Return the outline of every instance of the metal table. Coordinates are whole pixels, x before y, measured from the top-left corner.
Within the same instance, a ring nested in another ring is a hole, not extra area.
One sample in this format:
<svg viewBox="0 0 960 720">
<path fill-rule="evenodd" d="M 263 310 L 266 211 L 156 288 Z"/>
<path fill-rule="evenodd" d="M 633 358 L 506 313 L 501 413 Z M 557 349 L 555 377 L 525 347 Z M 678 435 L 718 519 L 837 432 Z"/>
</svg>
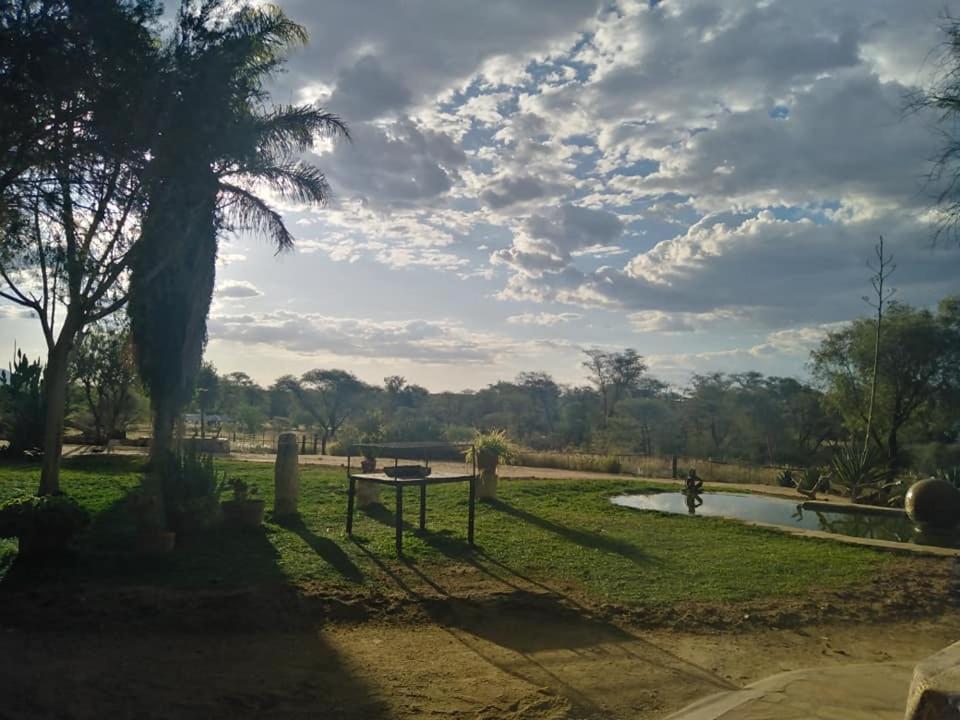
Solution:
<svg viewBox="0 0 960 720">
<path fill-rule="evenodd" d="M 471 546 L 474 542 L 476 491 L 476 463 L 474 459 L 472 473 L 432 473 L 425 477 L 399 478 L 392 477 L 383 472 L 357 473 L 352 472 L 352 454 L 347 461 L 348 494 L 346 530 L 348 536 L 352 535 L 356 490 L 357 482 L 361 480 L 394 487 L 396 496 L 395 533 L 396 552 L 398 557 L 402 555 L 403 489 L 412 485 L 420 488 L 419 530 L 426 530 L 426 508 L 427 486 L 454 483 L 469 483 L 469 497 L 467 539 Z M 471 444 L 429 443 L 388 443 L 377 445 L 359 445 L 360 449 L 369 448 L 394 454 L 394 466 L 399 465 L 399 454 L 422 453 L 421 457 L 425 467 L 429 467 L 430 453 L 444 450 L 469 448 Z"/>
</svg>

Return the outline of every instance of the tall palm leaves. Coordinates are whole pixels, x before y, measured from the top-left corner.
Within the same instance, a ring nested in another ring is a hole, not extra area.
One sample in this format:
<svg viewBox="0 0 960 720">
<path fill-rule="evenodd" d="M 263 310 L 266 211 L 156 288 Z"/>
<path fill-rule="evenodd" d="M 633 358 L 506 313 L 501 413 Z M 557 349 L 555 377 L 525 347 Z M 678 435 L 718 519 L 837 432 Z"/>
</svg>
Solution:
<svg viewBox="0 0 960 720">
<path fill-rule="evenodd" d="M 218 238 L 223 230 L 244 229 L 265 234 L 280 251 L 291 248 L 294 241 L 282 218 L 257 191 L 263 187 L 298 202 L 325 203 L 330 190 L 320 170 L 295 159 L 321 136 L 347 136 L 346 127 L 337 117 L 314 107 L 269 107 L 263 81 L 282 64 L 291 45 L 306 41 L 305 31 L 274 6 L 240 7 L 225 0 L 186 1 L 181 8 L 177 34 L 168 52 L 169 65 L 157 141 L 147 182 L 149 205 L 143 223 L 143 238 L 131 272 L 130 314 L 140 370 L 149 391 L 154 414 L 154 441 L 148 491 L 161 492 L 159 475 L 170 453 L 175 419 L 191 395 L 206 339 L 206 325 L 214 284 Z"/>
</svg>

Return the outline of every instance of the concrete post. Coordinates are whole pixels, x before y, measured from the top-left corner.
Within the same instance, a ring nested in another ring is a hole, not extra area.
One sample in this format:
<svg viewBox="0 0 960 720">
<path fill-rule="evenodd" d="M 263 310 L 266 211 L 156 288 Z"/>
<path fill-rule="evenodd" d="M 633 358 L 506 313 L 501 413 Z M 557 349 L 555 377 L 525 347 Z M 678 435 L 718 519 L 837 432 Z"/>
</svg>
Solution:
<svg viewBox="0 0 960 720">
<path fill-rule="evenodd" d="M 275 498 L 274 515 L 279 516 L 296 514 L 299 492 L 298 441 L 296 433 L 292 432 L 284 432 L 279 435 L 275 465 Z"/>
</svg>

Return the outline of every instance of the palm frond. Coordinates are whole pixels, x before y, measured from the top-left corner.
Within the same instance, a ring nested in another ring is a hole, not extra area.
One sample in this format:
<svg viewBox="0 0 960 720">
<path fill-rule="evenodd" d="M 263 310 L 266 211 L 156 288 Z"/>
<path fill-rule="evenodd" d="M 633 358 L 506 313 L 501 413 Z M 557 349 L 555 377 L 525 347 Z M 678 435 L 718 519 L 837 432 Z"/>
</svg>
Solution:
<svg viewBox="0 0 960 720">
<path fill-rule="evenodd" d="M 293 249 L 294 239 L 284 223 L 281 215 L 263 200 L 250 191 L 237 185 L 221 182 L 221 194 L 224 198 L 223 210 L 230 221 L 243 229 L 248 229 L 268 236 L 279 252 Z"/>
<path fill-rule="evenodd" d="M 272 164 L 264 161 L 242 165 L 232 172 L 225 174 L 224 177 L 234 177 L 250 183 L 266 183 L 273 190 L 286 199 L 301 203 L 318 204 L 322 205 L 327 203 L 331 193 L 329 185 L 323 173 L 315 166 L 301 162 Z"/>
<path fill-rule="evenodd" d="M 304 106 L 278 106 L 268 113 L 256 118 L 253 130 L 261 148 L 266 152 L 278 156 L 284 156 L 309 149 L 318 137 L 339 137 L 350 140 L 349 131 L 345 123 L 336 115 L 316 106 L 306 105 Z"/>
<path fill-rule="evenodd" d="M 256 40 L 264 46 L 283 47 L 296 44 L 302 45 L 308 43 L 308 36 L 304 27 L 290 19 L 278 5 L 271 3 L 258 7 L 246 6 L 242 8 L 231 17 L 226 33 L 234 37 Z"/>
</svg>

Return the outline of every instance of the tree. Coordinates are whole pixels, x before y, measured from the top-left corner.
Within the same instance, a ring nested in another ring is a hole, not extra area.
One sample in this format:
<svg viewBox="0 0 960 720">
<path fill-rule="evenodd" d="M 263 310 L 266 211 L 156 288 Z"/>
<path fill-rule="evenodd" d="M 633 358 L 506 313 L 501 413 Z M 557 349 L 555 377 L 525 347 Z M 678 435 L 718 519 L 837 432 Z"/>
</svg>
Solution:
<svg viewBox="0 0 960 720">
<path fill-rule="evenodd" d="M 549 433 L 553 432 L 556 420 L 558 404 L 561 392 L 559 386 L 548 373 L 539 371 L 537 372 L 523 372 L 518 375 L 515 382 L 528 396 L 534 405 L 541 411 L 544 430 Z"/>
<path fill-rule="evenodd" d="M 946 298 L 941 302 L 937 313 L 894 302 L 889 305 L 884 318 L 885 329 L 880 344 L 877 391 L 873 422 L 870 426 L 870 439 L 883 451 L 892 467 L 900 461 L 899 435 L 906 425 L 931 408 L 939 393 L 955 393 L 960 383 L 960 307 L 956 298 Z M 856 435 L 867 430 L 870 390 L 876 333 L 876 319 L 860 318 L 843 329 L 829 333 L 811 356 L 813 373 L 825 389 L 827 401 L 840 413 L 848 430 Z"/>
<path fill-rule="evenodd" d="M 43 367 L 39 360 L 31 362 L 23 352 L 16 348 L 14 362 L 10 365 L 8 371 L 0 371 L 0 434 L 9 441 L 4 453 L 10 457 L 21 457 L 28 453 L 43 451 L 43 420 L 44 408 Z"/>
<path fill-rule="evenodd" d="M 588 371 L 590 381 L 597 387 L 602 405 L 601 426 L 605 428 L 610 417 L 614 414 L 617 402 L 637 389 L 647 369 L 642 357 L 634 349 L 627 349 L 621 352 L 607 352 L 594 348 L 584 351 L 588 359 L 582 363 Z"/>
<path fill-rule="evenodd" d="M 335 369 L 328 370 L 314 369 L 303 374 L 299 380 L 288 375 L 277 380 L 277 385 L 290 391 L 297 398 L 299 405 L 311 415 L 322 430 L 321 443 L 321 453 L 326 453 L 326 442 L 336 438 L 337 432 L 343 425 L 362 405 L 364 398 L 374 389 L 347 371 Z"/>
<path fill-rule="evenodd" d="M 86 333 L 73 354 L 71 374 L 82 389 L 84 400 L 91 417 L 95 442 L 101 444 L 123 432 L 136 416 L 138 405 L 134 390 L 137 378 L 128 325 L 124 323 L 108 323 L 103 321 Z"/>
<path fill-rule="evenodd" d="M 936 190 L 937 205 L 941 208 L 939 234 L 946 232 L 959 239 L 957 232 L 960 228 L 960 138 L 957 134 L 960 117 L 960 19 L 947 16 L 943 29 L 946 39 L 942 46 L 943 50 L 937 64 L 939 72 L 935 75 L 930 85 L 914 94 L 909 103 L 909 108 L 914 111 L 931 110 L 939 115 L 943 144 L 941 152 L 934 162 L 929 179 Z"/>
<path fill-rule="evenodd" d="M 731 388 L 734 381 L 722 373 L 711 373 L 706 375 L 696 374 L 692 377 L 690 395 L 687 410 L 694 428 L 698 434 L 706 433 L 710 440 L 710 448 L 713 453 L 722 453 L 727 440 L 733 429 L 733 415 Z"/>
<path fill-rule="evenodd" d="M 294 241 L 280 214 L 255 192 L 264 185 L 293 201 L 322 204 L 329 194 L 326 180 L 317 168 L 294 159 L 320 136 L 347 135 L 345 126 L 337 117 L 311 106 L 269 108 L 264 80 L 281 67 L 290 48 L 306 41 L 306 32 L 273 5 L 237 5 L 226 0 L 185 1 L 179 13 L 176 35 L 165 54 L 166 64 L 158 113 L 160 126 L 145 184 L 150 204 L 143 220 L 143 236 L 132 264 L 130 313 L 140 372 L 149 391 L 153 416 L 153 438 L 150 471 L 145 479 L 146 494 L 163 498 L 159 473 L 171 454 L 175 420 L 192 394 L 206 339 L 206 323 L 212 296 L 219 237 L 224 231 L 248 229 L 266 234 L 279 251 L 291 248 Z"/>
<path fill-rule="evenodd" d="M 144 203 L 141 181 L 151 130 L 146 113 L 155 51 L 149 24 L 157 13 L 153 0 L 56 1 L 40 2 L 20 0 L 0 4 L 0 34 L 9 44 L 0 44 L 0 89 L 4 102 L 0 117 L 0 217 L 4 239 L 0 249 L 0 297 L 34 311 L 46 341 L 44 448 L 39 494 L 51 494 L 59 491 L 59 473 L 70 354 L 85 327 L 112 314 L 126 302 L 123 281 L 138 233 L 138 223 Z"/>
</svg>

